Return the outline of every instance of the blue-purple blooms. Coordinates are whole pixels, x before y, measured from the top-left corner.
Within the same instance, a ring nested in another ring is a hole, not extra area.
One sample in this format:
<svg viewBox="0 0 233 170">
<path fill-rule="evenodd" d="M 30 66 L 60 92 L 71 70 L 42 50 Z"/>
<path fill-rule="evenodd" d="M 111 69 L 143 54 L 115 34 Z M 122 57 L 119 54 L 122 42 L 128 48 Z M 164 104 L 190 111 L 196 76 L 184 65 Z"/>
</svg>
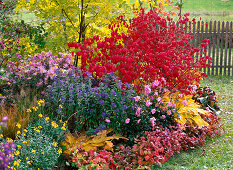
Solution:
<svg viewBox="0 0 233 170">
<path fill-rule="evenodd" d="M 100 106 L 101 104 L 103 107 L 104 103 L 104 100 L 100 100 L 99 104 L 100 102 Z"/>
<path fill-rule="evenodd" d="M 115 103 L 111 103 L 111 106 L 114 110 L 116 108 L 116 104 Z"/>
<path fill-rule="evenodd" d="M 2 139 L 5 141 L 1 141 L 0 146 L 0 169 L 8 169 L 8 167 L 10 164 L 14 159 L 12 155 L 14 154 L 15 145 L 13 141 L 13 140 L 10 139 L 6 141 L 6 140 Z M 2 127 L 7 125 L 7 122 L 5 122 L 9 119 L 7 118 L 9 117 L 5 116 L 2 118 L 2 122 L 0 122 L 1 123 L 0 127 L 0 131 L 2 131 Z"/>
<path fill-rule="evenodd" d="M 113 128 L 116 132 L 123 128 L 124 130 L 125 120 L 128 114 L 134 114 L 134 105 L 131 100 L 136 94 L 129 91 L 133 86 L 128 85 L 127 89 L 123 89 L 122 82 L 111 74 L 106 75 L 99 79 L 94 78 L 91 76 L 85 77 L 80 71 L 76 74 L 69 74 L 69 76 L 64 77 L 58 75 L 54 81 L 51 86 L 48 87 L 47 94 L 47 101 L 45 101 L 49 103 L 49 108 L 53 110 L 53 115 L 58 114 L 60 119 L 65 120 L 72 116 L 75 121 L 75 131 L 81 131 L 84 127 L 87 131 L 102 124 L 107 126 L 107 128 Z M 110 119 L 110 123 L 106 123 L 105 118 Z M 62 109 L 58 106 L 62 105 Z"/>
</svg>

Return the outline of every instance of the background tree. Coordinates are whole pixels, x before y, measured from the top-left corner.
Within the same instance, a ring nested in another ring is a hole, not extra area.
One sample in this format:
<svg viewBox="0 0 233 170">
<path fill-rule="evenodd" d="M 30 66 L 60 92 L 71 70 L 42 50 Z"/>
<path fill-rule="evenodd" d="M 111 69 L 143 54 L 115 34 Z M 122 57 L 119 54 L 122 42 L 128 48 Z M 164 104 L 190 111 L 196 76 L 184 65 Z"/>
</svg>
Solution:
<svg viewBox="0 0 233 170">
<path fill-rule="evenodd" d="M 79 0 L 75 1 L 71 0 L 31 0 L 33 1 L 18 0 L 19 5 L 17 9 L 20 11 L 24 9 L 34 13 L 37 18 L 43 23 L 47 23 L 47 31 L 50 32 L 49 37 L 47 43 L 47 48 L 56 51 L 62 51 L 67 50 L 67 42 L 80 42 L 87 37 L 91 37 L 97 34 L 103 37 L 109 34 L 108 25 L 118 16 L 122 15 L 128 18 L 132 11 L 129 0 Z"/>
</svg>

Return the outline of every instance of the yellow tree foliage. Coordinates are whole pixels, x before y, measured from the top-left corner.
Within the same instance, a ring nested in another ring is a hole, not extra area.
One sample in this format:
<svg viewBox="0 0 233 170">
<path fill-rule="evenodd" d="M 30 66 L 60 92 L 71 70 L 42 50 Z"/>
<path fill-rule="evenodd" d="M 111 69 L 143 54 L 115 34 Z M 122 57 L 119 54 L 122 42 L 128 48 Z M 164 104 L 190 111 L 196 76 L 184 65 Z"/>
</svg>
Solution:
<svg viewBox="0 0 233 170">
<path fill-rule="evenodd" d="M 28 1 L 22 0 L 18 0 L 18 6 L 16 10 L 21 11 L 25 9 L 29 12 L 33 12 L 39 21 L 39 22 L 46 23 L 47 30 L 50 34 L 47 42 L 47 46 L 55 51 L 64 50 L 63 47 L 67 48 L 67 42 L 80 42 L 87 37 L 91 37 L 95 35 L 105 36 L 109 34 L 108 26 L 116 17 L 121 15 L 130 18 L 129 16 L 132 14 L 132 7 L 130 4 L 129 0 L 32 0 Z"/>
</svg>

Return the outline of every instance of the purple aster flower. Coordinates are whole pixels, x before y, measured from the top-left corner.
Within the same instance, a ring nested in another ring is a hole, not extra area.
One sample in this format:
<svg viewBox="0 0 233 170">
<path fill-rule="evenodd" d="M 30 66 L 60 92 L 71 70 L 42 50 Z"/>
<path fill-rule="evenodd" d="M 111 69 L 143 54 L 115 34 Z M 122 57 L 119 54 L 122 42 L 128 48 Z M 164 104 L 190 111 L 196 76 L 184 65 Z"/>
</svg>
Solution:
<svg viewBox="0 0 233 170">
<path fill-rule="evenodd" d="M 104 100 L 100 100 L 99 104 L 100 102 L 100 106 L 101 104 L 103 107 L 104 103 Z"/>
<path fill-rule="evenodd" d="M 90 112 L 92 114 L 96 111 L 93 109 L 91 109 Z"/>
<path fill-rule="evenodd" d="M 4 122 L 8 120 L 8 116 L 4 116 L 2 119 L 2 122 Z"/>
<path fill-rule="evenodd" d="M 103 118 L 105 116 L 105 112 L 102 112 L 101 115 Z"/>
<path fill-rule="evenodd" d="M 111 95 L 115 96 L 116 94 L 116 93 L 112 88 L 111 93 Z"/>
<path fill-rule="evenodd" d="M 101 91 L 101 97 L 104 98 L 105 98 L 105 92 L 103 91 Z"/>
<path fill-rule="evenodd" d="M 101 124 L 100 126 L 99 124 L 99 128 L 102 130 L 106 129 L 106 126 Z"/>
<path fill-rule="evenodd" d="M 111 106 L 113 109 L 116 108 L 116 104 L 115 103 L 111 103 Z"/>
<path fill-rule="evenodd" d="M 123 105 L 123 109 L 126 110 L 127 109 L 127 105 Z"/>
</svg>

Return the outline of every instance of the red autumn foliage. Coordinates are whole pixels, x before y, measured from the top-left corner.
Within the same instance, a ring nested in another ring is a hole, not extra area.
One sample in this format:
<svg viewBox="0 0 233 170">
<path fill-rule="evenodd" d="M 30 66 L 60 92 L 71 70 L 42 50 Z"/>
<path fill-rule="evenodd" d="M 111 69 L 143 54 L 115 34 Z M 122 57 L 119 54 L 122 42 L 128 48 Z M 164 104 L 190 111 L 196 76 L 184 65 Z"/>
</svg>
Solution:
<svg viewBox="0 0 233 170">
<path fill-rule="evenodd" d="M 190 41 L 193 37 L 188 33 L 184 33 L 191 28 L 186 25 L 195 21 L 190 22 L 186 15 L 177 22 L 178 26 L 168 17 L 164 19 L 152 10 L 147 13 L 142 9 L 138 17 L 132 19 L 132 23 L 128 25 L 122 21 L 123 25 L 128 28 L 127 34 L 119 33 L 120 24 L 113 24 L 108 27 L 112 30 L 110 37 L 106 37 L 102 41 L 97 35 L 96 37 L 84 40 L 82 44 L 72 43 L 68 43 L 69 47 L 75 47 L 76 51 L 76 57 L 81 57 L 82 64 L 80 69 L 94 73 L 100 78 L 105 73 L 115 72 L 123 82 L 134 83 L 139 80 L 141 81 L 136 84 L 137 88 L 142 88 L 143 83 L 149 83 L 155 79 L 163 77 L 167 80 L 166 86 L 170 89 L 185 89 L 196 80 L 198 82 L 203 74 L 194 74 L 198 69 L 207 66 L 206 62 L 209 58 L 206 54 L 205 46 L 209 43 L 209 40 L 204 40 L 200 47 L 193 47 Z M 171 24 L 165 24 L 169 22 Z M 195 57 L 197 54 L 199 57 Z"/>
</svg>

